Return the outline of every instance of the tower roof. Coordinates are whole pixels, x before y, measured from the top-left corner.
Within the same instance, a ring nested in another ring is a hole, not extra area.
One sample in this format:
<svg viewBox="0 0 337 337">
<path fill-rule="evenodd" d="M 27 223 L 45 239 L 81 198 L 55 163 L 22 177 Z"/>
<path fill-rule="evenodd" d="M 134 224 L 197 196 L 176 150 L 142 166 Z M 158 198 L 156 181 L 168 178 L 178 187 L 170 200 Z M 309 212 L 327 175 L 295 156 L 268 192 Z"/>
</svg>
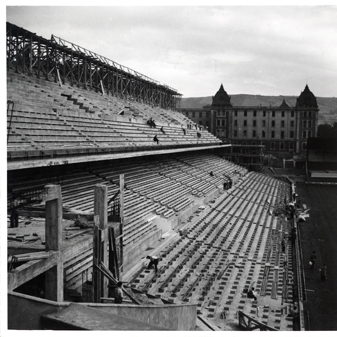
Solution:
<svg viewBox="0 0 337 337">
<path fill-rule="evenodd" d="M 313 107 L 317 108 L 318 107 L 316 98 L 309 88 L 308 85 L 306 85 L 304 90 L 303 90 L 298 98 L 297 97 L 296 107 Z"/>
<path fill-rule="evenodd" d="M 230 96 L 228 95 L 224 89 L 223 85 L 222 83 L 218 91 L 212 99 L 212 105 L 229 106 L 231 106 L 230 100 Z"/>
<path fill-rule="evenodd" d="M 284 98 L 283 101 L 280 106 L 280 108 L 289 109 L 290 107 L 286 102 Z"/>
</svg>

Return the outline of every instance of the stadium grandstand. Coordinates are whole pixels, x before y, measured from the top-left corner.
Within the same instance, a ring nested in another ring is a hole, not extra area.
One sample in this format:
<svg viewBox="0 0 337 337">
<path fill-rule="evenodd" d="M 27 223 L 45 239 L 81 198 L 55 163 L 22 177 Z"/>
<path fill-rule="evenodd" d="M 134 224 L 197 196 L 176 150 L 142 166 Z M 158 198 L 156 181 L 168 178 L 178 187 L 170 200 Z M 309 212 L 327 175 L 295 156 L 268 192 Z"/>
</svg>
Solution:
<svg viewBox="0 0 337 337">
<path fill-rule="evenodd" d="M 303 304 L 305 291 L 297 221 L 303 206 L 298 202 L 294 183 L 288 179 L 278 179 L 243 167 L 225 159 L 231 144 L 226 144 L 176 110 L 181 95 L 177 90 L 58 37 L 47 39 L 7 22 L 7 181 L 8 311 L 8 328 L 18 330 L 60 329 L 111 330 L 200 330 L 209 331 L 232 330 L 305 330 L 306 320 Z M 123 282 L 124 299 L 122 304 L 114 304 L 114 292 L 118 281 Z M 158 271 L 148 268 L 148 255 L 159 257 Z M 256 294 L 251 296 L 254 287 Z"/>
</svg>

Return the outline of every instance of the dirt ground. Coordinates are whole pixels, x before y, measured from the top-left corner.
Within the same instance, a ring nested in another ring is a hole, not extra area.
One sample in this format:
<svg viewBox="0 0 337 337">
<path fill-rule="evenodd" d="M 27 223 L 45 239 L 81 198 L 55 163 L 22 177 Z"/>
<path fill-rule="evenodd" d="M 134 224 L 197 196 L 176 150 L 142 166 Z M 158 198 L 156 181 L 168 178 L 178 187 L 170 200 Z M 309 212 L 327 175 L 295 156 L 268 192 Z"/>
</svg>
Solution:
<svg viewBox="0 0 337 337">
<path fill-rule="evenodd" d="M 309 212 L 310 216 L 307 221 L 300 223 L 300 235 L 302 247 L 307 299 L 304 303 L 304 310 L 308 311 L 309 317 L 310 330 L 330 331 L 337 330 L 337 185 L 310 184 L 298 183 L 296 189 L 302 201 L 310 210 Z M 327 266 L 327 280 L 321 282 L 319 270 L 324 262 Z M 314 269 L 310 269 L 309 262 L 312 251 L 316 251 L 317 259 Z"/>
</svg>

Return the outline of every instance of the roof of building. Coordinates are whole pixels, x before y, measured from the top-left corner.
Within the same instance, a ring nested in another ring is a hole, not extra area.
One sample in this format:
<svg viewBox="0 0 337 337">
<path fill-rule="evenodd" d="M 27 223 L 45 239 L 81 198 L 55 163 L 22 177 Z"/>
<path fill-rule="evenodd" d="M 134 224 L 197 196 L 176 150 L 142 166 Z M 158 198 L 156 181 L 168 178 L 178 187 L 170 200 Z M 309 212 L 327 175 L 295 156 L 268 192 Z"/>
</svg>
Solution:
<svg viewBox="0 0 337 337">
<path fill-rule="evenodd" d="M 290 107 L 286 102 L 284 98 L 283 101 L 280 106 L 280 108 L 289 109 Z"/>
<path fill-rule="evenodd" d="M 216 105 L 225 106 L 231 106 L 230 99 L 230 97 L 224 89 L 223 85 L 222 83 L 218 91 L 212 99 L 212 106 Z"/>
<path fill-rule="evenodd" d="M 296 107 L 318 107 L 316 98 L 309 88 L 308 85 L 306 85 L 304 90 L 303 90 L 298 98 L 297 97 Z"/>
</svg>

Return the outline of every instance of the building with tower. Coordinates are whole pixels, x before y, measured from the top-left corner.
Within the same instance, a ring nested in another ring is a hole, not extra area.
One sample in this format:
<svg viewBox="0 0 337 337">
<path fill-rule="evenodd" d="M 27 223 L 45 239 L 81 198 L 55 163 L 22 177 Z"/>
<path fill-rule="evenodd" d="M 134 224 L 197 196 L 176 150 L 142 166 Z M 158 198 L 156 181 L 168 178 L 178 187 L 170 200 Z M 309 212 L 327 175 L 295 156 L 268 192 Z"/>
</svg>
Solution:
<svg viewBox="0 0 337 337">
<path fill-rule="evenodd" d="M 317 132 L 318 114 L 319 109 L 316 98 L 307 85 L 296 100 L 296 105 L 292 106 L 283 99 L 279 106 L 233 106 L 231 103 L 231 98 L 224 89 L 223 84 L 212 98 L 212 104 L 201 109 L 182 109 L 182 112 L 188 117 L 197 123 L 207 127 L 209 131 L 226 142 L 230 142 L 234 145 L 259 146 L 263 145 L 265 154 L 269 154 L 277 158 L 290 159 L 294 159 L 301 162 L 305 159 L 307 141 L 309 137 L 315 137 Z"/>
</svg>

